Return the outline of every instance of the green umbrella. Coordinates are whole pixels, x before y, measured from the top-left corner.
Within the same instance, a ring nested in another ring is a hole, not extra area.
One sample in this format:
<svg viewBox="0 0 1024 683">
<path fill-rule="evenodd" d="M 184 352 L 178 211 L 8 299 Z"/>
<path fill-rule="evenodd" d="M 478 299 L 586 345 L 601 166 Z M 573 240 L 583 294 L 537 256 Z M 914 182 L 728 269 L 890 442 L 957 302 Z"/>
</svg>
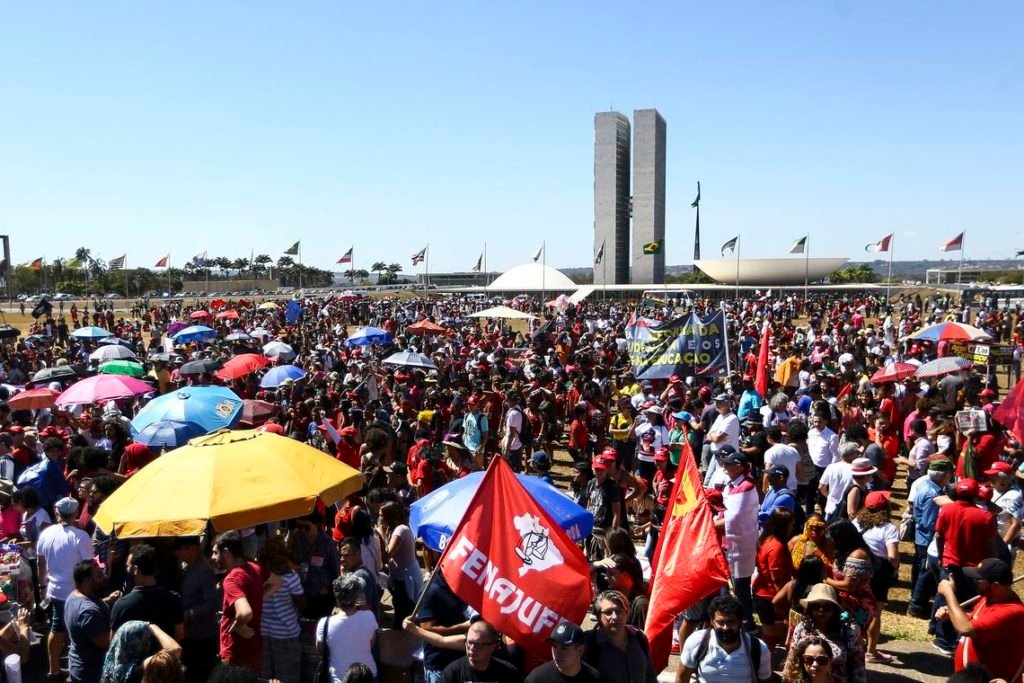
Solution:
<svg viewBox="0 0 1024 683">
<path fill-rule="evenodd" d="M 140 363 L 128 360 L 114 360 L 103 363 L 99 369 L 99 373 L 123 375 L 134 377 L 143 377 L 146 373 L 145 369 Z"/>
</svg>

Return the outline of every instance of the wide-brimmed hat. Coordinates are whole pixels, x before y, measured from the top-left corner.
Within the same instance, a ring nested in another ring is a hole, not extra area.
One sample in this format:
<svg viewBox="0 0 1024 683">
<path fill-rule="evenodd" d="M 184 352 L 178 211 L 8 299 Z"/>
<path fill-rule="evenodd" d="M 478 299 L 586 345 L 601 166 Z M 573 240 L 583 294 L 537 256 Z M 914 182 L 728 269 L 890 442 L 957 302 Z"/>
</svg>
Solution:
<svg viewBox="0 0 1024 683">
<path fill-rule="evenodd" d="M 837 594 L 834 588 L 824 583 L 818 583 L 813 586 L 806 597 L 800 600 L 800 604 L 806 609 L 813 603 L 824 602 L 832 603 L 838 610 L 840 607 Z"/>
<path fill-rule="evenodd" d="M 861 457 L 853 460 L 851 467 L 851 473 L 853 477 L 864 476 L 874 475 L 878 470 L 873 465 L 869 458 Z"/>
</svg>

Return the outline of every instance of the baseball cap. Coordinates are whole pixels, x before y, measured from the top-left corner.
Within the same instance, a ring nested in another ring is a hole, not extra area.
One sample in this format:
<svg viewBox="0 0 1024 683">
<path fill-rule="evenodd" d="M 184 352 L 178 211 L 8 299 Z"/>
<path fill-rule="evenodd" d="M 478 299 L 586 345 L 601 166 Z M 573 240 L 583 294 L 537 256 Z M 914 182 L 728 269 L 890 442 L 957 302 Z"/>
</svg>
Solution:
<svg viewBox="0 0 1024 683">
<path fill-rule="evenodd" d="M 990 468 L 984 471 L 985 476 L 991 476 L 999 474 L 1008 475 L 1012 474 L 1013 469 L 1010 464 L 1002 461 L 997 461 L 992 464 Z"/>
<path fill-rule="evenodd" d="M 681 382 L 682 380 L 678 374 L 674 374 L 670 376 L 669 381 L 670 383 L 675 384 Z"/>
<path fill-rule="evenodd" d="M 654 459 L 657 463 L 657 461 L 668 461 L 670 456 L 669 449 L 662 447 L 655 450 L 654 455 Z"/>
<path fill-rule="evenodd" d="M 599 457 L 593 459 L 592 464 L 592 468 L 595 470 L 607 470 L 608 466 L 607 462 L 603 459 Z"/>
<path fill-rule="evenodd" d="M 865 501 L 865 506 L 872 511 L 880 511 L 886 509 L 888 506 L 890 501 L 891 495 L 889 491 L 873 491 L 866 496 Z"/>
<path fill-rule="evenodd" d="M 716 402 L 730 402 L 730 396 L 726 393 L 722 392 L 722 393 L 717 394 L 712 398 Z"/>
<path fill-rule="evenodd" d="M 531 455 L 531 462 L 536 466 L 543 468 L 549 468 L 551 465 L 551 460 L 547 453 L 538 450 Z"/>
<path fill-rule="evenodd" d="M 995 558 L 989 558 L 984 560 L 976 567 L 964 567 L 963 570 L 964 575 L 975 580 L 984 580 L 990 582 L 997 582 L 1006 585 L 1010 585 L 1013 580 L 1012 572 L 1010 567 L 1005 561 Z"/>
<path fill-rule="evenodd" d="M 55 508 L 58 514 L 63 517 L 68 517 L 72 516 L 77 512 L 79 505 L 76 499 L 68 497 L 64 497 L 57 501 L 55 505 Z"/>
<path fill-rule="evenodd" d="M 982 501 L 988 502 L 992 500 L 994 496 L 994 489 L 989 483 L 980 483 L 978 487 L 978 499 Z"/>
<path fill-rule="evenodd" d="M 930 461 L 928 467 L 928 471 L 950 472 L 954 472 L 954 466 L 950 460 L 943 458 L 937 458 L 937 459 Z"/>
<path fill-rule="evenodd" d="M 788 480 L 789 476 L 789 470 L 787 466 L 781 464 L 775 465 L 768 469 L 767 474 L 770 476 L 782 476 Z"/>
<path fill-rule="evenodd" d="M 651 413 L 659 415 L 663 415 L 663 408 L 657 405 L 653 405 L 647 408 L 646 408 L 645 412 Z"/>
<path fill-rule="evenodd" d="M 569 622 L 563 621 L 555 627 L 548 639 L 549 641 L 563 646 L 576 645 L 582 645 L 584 642 L 584 631 L 577 625 Z"/>
<path fill-rule="evenodd" d="M 977 481 L 971 478 L 964 478 L 957 482 L 955 487 L 955 491 L 958 497 L 963 498 L 974 498 L 978 496 L 979 492 L 979 486 Z"/>
</svg>

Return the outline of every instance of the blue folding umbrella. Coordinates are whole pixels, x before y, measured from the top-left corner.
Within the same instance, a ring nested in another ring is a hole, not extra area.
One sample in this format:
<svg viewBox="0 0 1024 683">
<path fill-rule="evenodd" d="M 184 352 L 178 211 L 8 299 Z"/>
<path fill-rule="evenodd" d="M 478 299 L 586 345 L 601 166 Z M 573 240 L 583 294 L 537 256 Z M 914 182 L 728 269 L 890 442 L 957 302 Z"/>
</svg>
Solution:
<svg viewBox="0 0 1024 683">
<path fill-rule="evenodd" d="M 186 327 L 174 334 L 172 338 L 176 341 L 182 343 L 189 343 L 199 341 L 206 341 L 217 336 L 216 331 L 208 327 L 200 325 Z"/>
<path fill-rule="evenodd" d="M 271 388 L 280 386 L 286 379 L 297 381 L 307 375 L 306 371 L 294 365 L 282 365 L 271 368 L 262 378 L 259 385 L 264 388 Z"/>
<path fill-rule="evenodd" d="M 82 339 L 103 339 L 113 336 L 112 333 L 102 328 L 94 326 L 87 326 L 75 330 L 71 334 L 71 336 Z"/>
<path fill-rule="evenodd" d="M 462 478 L 452 481 L 413 503 L 410 510 L 410 527 L 415 535 L 422 538 L 425 545 L 438 552 L 442 551 L 464 515 L 472 498 L 482 482 L 485 472 L 474 472 Z M 590 535 L 593 525 L 593 514 L 578 505 L 562 491 L 552 486 L 535 476 L 518 474 L 517 478 L 531 496 L 567 533 L 576 542 Z"/>
<path fill-rule="evenodd" d="M 353 334 L 348 337 L 345 343 L 349 346 L 366 346 L 372 344 L 386 344 L 392 342 L 392 336 L 384 330 L 370 326 L 358 328 Z"/>
<path fill-rule="evenodd" d="M 208 433 L 234 425 L 241 413 L 243 401 L 227 387 L 186 387 L 174 392 L 159 396 L 144 406 L 131 422 L 133 434 L 138 433 L 153 423 L 170 420 L 195 423 Z"/>
<path fill-rule="evenodd" d="M 134 435 L 133 440 L 143 444 L 152 449 L 162 448 L 168 450 L 182 446 L 193 438 L 204 435 L 208 432 L 201 426 L 193 422 L 166 420 L 151 423 Z"/>
</svg>

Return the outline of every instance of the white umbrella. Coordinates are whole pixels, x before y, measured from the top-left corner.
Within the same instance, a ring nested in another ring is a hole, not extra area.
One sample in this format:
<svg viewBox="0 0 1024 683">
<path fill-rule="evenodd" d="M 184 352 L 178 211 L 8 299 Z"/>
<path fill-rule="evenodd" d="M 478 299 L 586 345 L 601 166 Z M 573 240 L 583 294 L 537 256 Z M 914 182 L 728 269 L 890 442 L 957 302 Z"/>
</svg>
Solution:
<svg viewBox="0 0 1024 683">
<path fill-rule="evenodd" d="M 422 354 L 417 353 L 413 351 L 400 351 L 383 360 L 382 363 L 399 366 L 436 370 L 437 368 L 430 358 Z"/>
<path fill-rule="evenodd" d="M 536 316 L 501 305 L 470 314 L 468 317 L 481 318 L 515 319 L 530 320 L 536 319 Z"/>
<path fill-rule="evenodd" d="M 113 360 L 134 359 L 135 355 L 131 350 L 118 344 L 102 345 L 91 353 L 89 357 L 92 361 L 104 362 Z"/>
<path fill-rule="evenodd" d="M 280 341 L 273 341 L 263 346 L 263 353 L 266 357 L 280 360 L 289 361 L 295 358 L 296 354 L 290 346 Z"/>
</svg>

